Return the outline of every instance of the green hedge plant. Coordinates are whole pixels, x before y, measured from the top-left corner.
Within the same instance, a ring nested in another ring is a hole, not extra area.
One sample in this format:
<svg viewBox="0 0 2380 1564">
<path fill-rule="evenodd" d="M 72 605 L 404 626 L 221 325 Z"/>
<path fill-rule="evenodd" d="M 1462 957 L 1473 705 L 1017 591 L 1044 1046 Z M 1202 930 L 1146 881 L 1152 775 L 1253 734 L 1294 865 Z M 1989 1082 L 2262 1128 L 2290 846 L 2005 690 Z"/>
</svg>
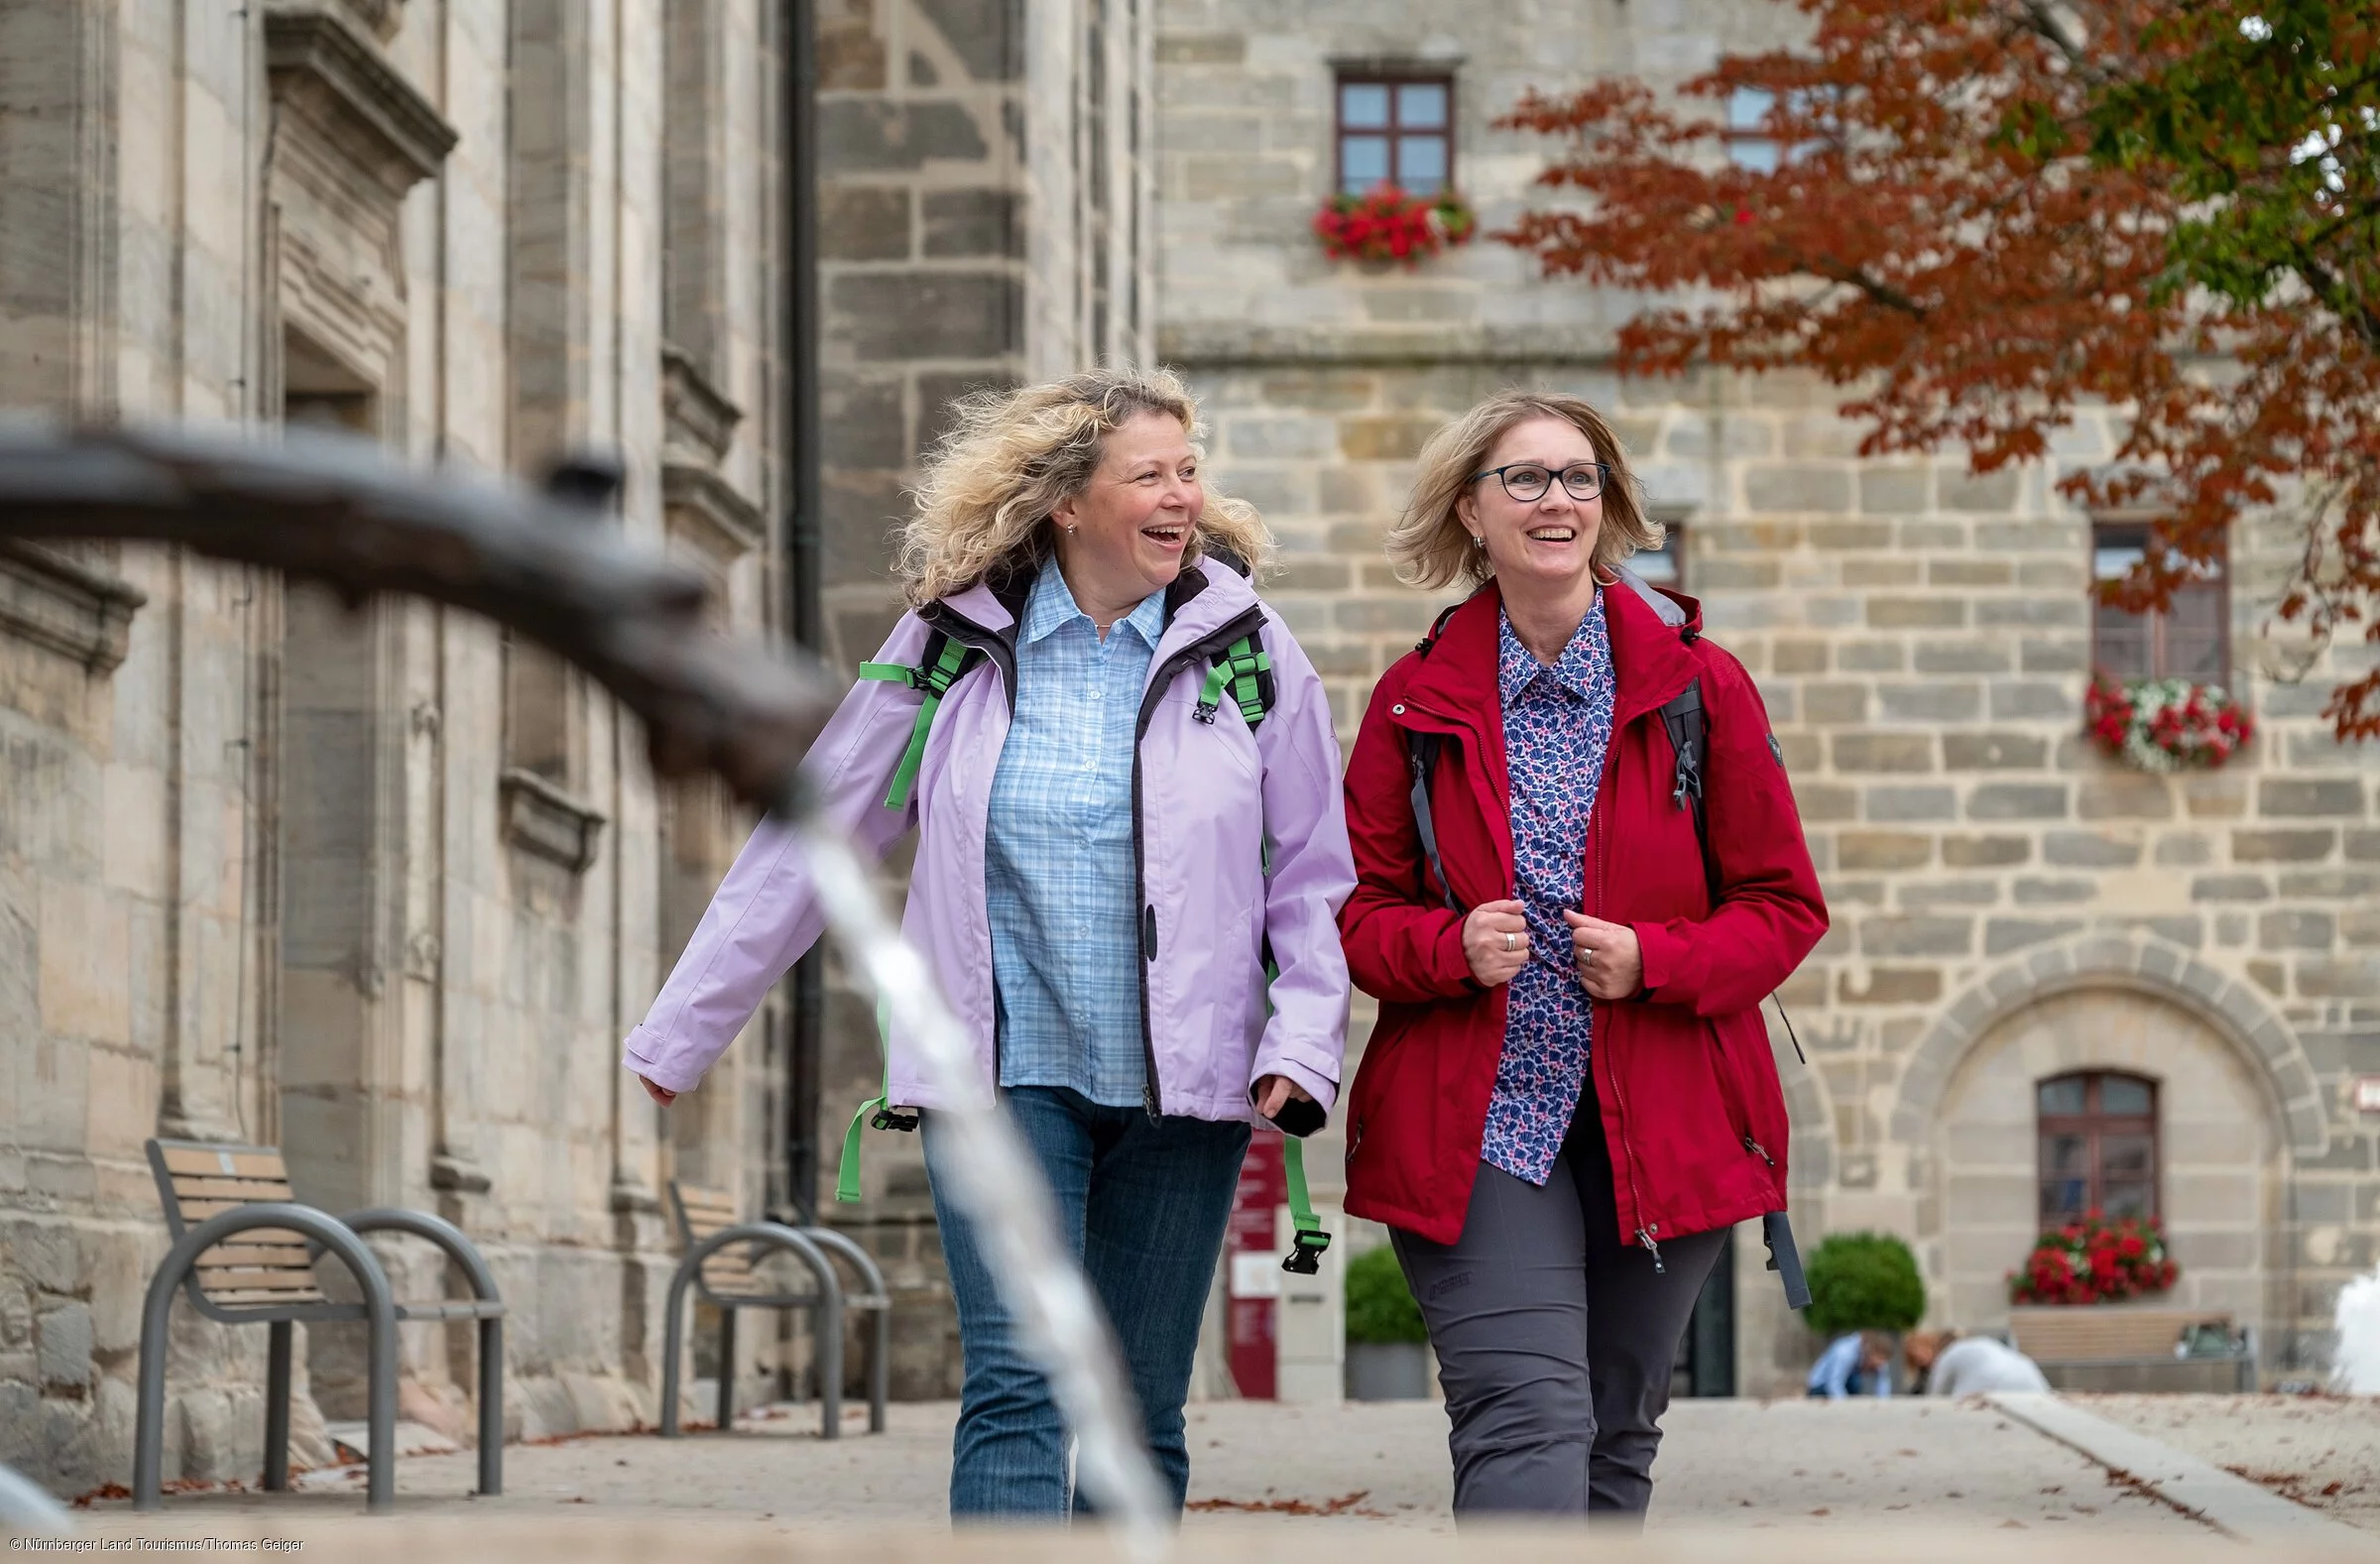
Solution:
<svg viewBox="0 0 2380 1564">
<path fill-rule="evenodd" d="M 1804 1314 L 1811 1327 L 1829 1337 L 1859 1330 L 1905 1331 L 1916 1326 L 1925 1313 L 1925 1289 L 1912 1252 L 1903 1240 L 1887 1234 L 1861 1233 L 1830 1235 L 1815 1248 L 1805 1264 L 1812 1300 Z"/>
<path fill-rule="evenodd" d="M 1360 1254 L 1348 1263 L 1345 1281 L 1346 1339 L 1351 1344 L 1417 1343 L 1427 1341 L 1427 1332 L 1419 1309 L 1391 1247 L 1383 1245 Z"/>
</svg>

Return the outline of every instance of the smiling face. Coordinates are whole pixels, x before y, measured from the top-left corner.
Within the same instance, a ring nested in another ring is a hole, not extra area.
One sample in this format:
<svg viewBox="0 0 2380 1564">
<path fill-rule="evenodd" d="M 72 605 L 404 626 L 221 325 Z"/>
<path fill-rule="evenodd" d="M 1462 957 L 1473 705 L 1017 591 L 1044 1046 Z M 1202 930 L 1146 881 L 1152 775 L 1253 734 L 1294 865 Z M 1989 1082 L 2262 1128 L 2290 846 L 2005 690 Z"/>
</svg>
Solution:
<svg viewBox="0 0 2380 1564">
<path fill-rule="evenodd" d="M 1187 429 L 1173 418 L 1154 412 L 1136 415 L 1104 437 L 1101 459 L 1084 491 L 1056 507 L 1058 562 L 1079 605 L 1103 625 L 1173 582 L 1178 573 L 1195 524 L 1206 503 Z"/>
<path fill-rule="evenodd" d="M 1514 500 L 1495 477 L 1485 477 L 1471 484 L 1457 504 L 1457 517 L 1474 537 L 1484 540 L 1485 550 L 1506 592 L 1560 596 L 1580 590 L 1591 568 L 1603 519 L 1603 496 L 1580 502 L 1559 481 L 1552 482 L 1536 501 Z M 1539 416 L 1514 424 L 1497 439 L 1477 470 L 1486 471 L 1531 462 L 1555 475 L 1577 464 L 1607 460 L 1581 429 L 1564 419 Z"/>
</svg>

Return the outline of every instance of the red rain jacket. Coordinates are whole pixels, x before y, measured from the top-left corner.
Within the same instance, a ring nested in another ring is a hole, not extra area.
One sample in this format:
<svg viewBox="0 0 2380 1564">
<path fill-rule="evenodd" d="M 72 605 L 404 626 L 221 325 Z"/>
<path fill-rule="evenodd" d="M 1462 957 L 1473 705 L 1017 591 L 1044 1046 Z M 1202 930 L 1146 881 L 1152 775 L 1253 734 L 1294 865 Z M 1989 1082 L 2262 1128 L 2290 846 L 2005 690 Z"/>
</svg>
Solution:
<svg viewBox="0 0 2380 1564">
<path fill-rule="evenodd" d="M 1759 1006 L 1820 940 L 1828 919 L 1781 758 L 1755 686 L 1736 659 L 1700 638 L 1699 604 L 1679 596 L 1685 623 L 1673 629 L 1635 590 L 1609 585 L 1604 597 L 1617 684 L 1612 739 L 1585 842 L 1584 912 L 1632 926 L 1643 949 L 1644 991 L 1630 1002 L 1594 1002 L 1591 1066 L 1614 1173 L 1620 1230 L 1645 1247 L 1784 1209 L 1789 1122 Z M 1499 595 L 1492 581 L 1454 611 L 1435 640 L 1393 664 L 1373 692 L 1346 776 L 1347 815 L 1359 881 L 1339 919 L 1353 982 L 1382 1004 L 1351 1093 L 1348 1122 L 1348 1211 L 1450 1244 L 1465 1224 L 1506 1024 L 1506 988 L 1478 986 L 1462 953 L 1461 920 L 1428 875 L 1411 805 L 1407 732 L 1444 734 L 1430 796 L 1444 869 L 1464 908 L 1516 895 L 1498 677 Z M 1705 799 L 1721 902 L 1712 905 L 1690 811 L 1673 800 L 1678 766 L 1658 709 L 1699 676 L 1706 715 Z"/>
</svg>

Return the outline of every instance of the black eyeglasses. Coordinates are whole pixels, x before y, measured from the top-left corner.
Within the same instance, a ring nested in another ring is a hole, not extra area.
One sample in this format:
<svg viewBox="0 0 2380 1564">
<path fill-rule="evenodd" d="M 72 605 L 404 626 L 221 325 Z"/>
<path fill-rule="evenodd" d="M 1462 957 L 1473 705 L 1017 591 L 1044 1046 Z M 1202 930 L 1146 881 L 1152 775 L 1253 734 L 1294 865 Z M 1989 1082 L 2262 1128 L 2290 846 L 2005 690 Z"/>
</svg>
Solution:
<svg viewBox="0 0 2380 1564">
<path fill-rule="evenodd" d="M 1494 476 L 1510 497 L 1521 503 L 1532 503 L 1544 497 L 1557 476 L 1570 497 L 1579 501 L 1594 499 L 1601 493 L 1608 477 L 1607 463 L 1575 463 L 1556 474 L 1542 464 L 1532 463 L 1511 464 L 1474 474 L 1472 482 Z"/>
</svg>

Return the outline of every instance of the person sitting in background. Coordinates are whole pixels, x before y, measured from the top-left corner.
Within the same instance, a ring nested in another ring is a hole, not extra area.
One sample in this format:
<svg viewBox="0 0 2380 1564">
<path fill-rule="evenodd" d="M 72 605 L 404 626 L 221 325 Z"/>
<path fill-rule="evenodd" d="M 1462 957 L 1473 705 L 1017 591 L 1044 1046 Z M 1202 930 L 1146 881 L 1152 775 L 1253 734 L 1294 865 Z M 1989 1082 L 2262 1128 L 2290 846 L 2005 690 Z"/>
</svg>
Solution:
<svg viewBox="0 0 2380 1564">
<path fill-rule="evenodd" d="M 1954 1330 L 1912 1333 L 1905 1343 L 1904 1356 L 1911 1376 L 1926 1375 L 1925 1394 L 1955 1396 L 2000 1391 L 2048 1391 L 2052 1388 L 2034 1361 L 2015 1349 L 1989 1337 L 1964 1337 Z"/>
<path fill-rule="evenodd" d="M 1888 1396 L 1891 1392 L 1889 1367 L 1893 1353 L 1890 1338 L 1880 1331 L 1869 1330 L 1844 1335 L 1831 1344 L 1813 1367 L 1807 1381 L 1808 1395 L 1836 1400 L 1858 1394 Z"/>
</svg>

